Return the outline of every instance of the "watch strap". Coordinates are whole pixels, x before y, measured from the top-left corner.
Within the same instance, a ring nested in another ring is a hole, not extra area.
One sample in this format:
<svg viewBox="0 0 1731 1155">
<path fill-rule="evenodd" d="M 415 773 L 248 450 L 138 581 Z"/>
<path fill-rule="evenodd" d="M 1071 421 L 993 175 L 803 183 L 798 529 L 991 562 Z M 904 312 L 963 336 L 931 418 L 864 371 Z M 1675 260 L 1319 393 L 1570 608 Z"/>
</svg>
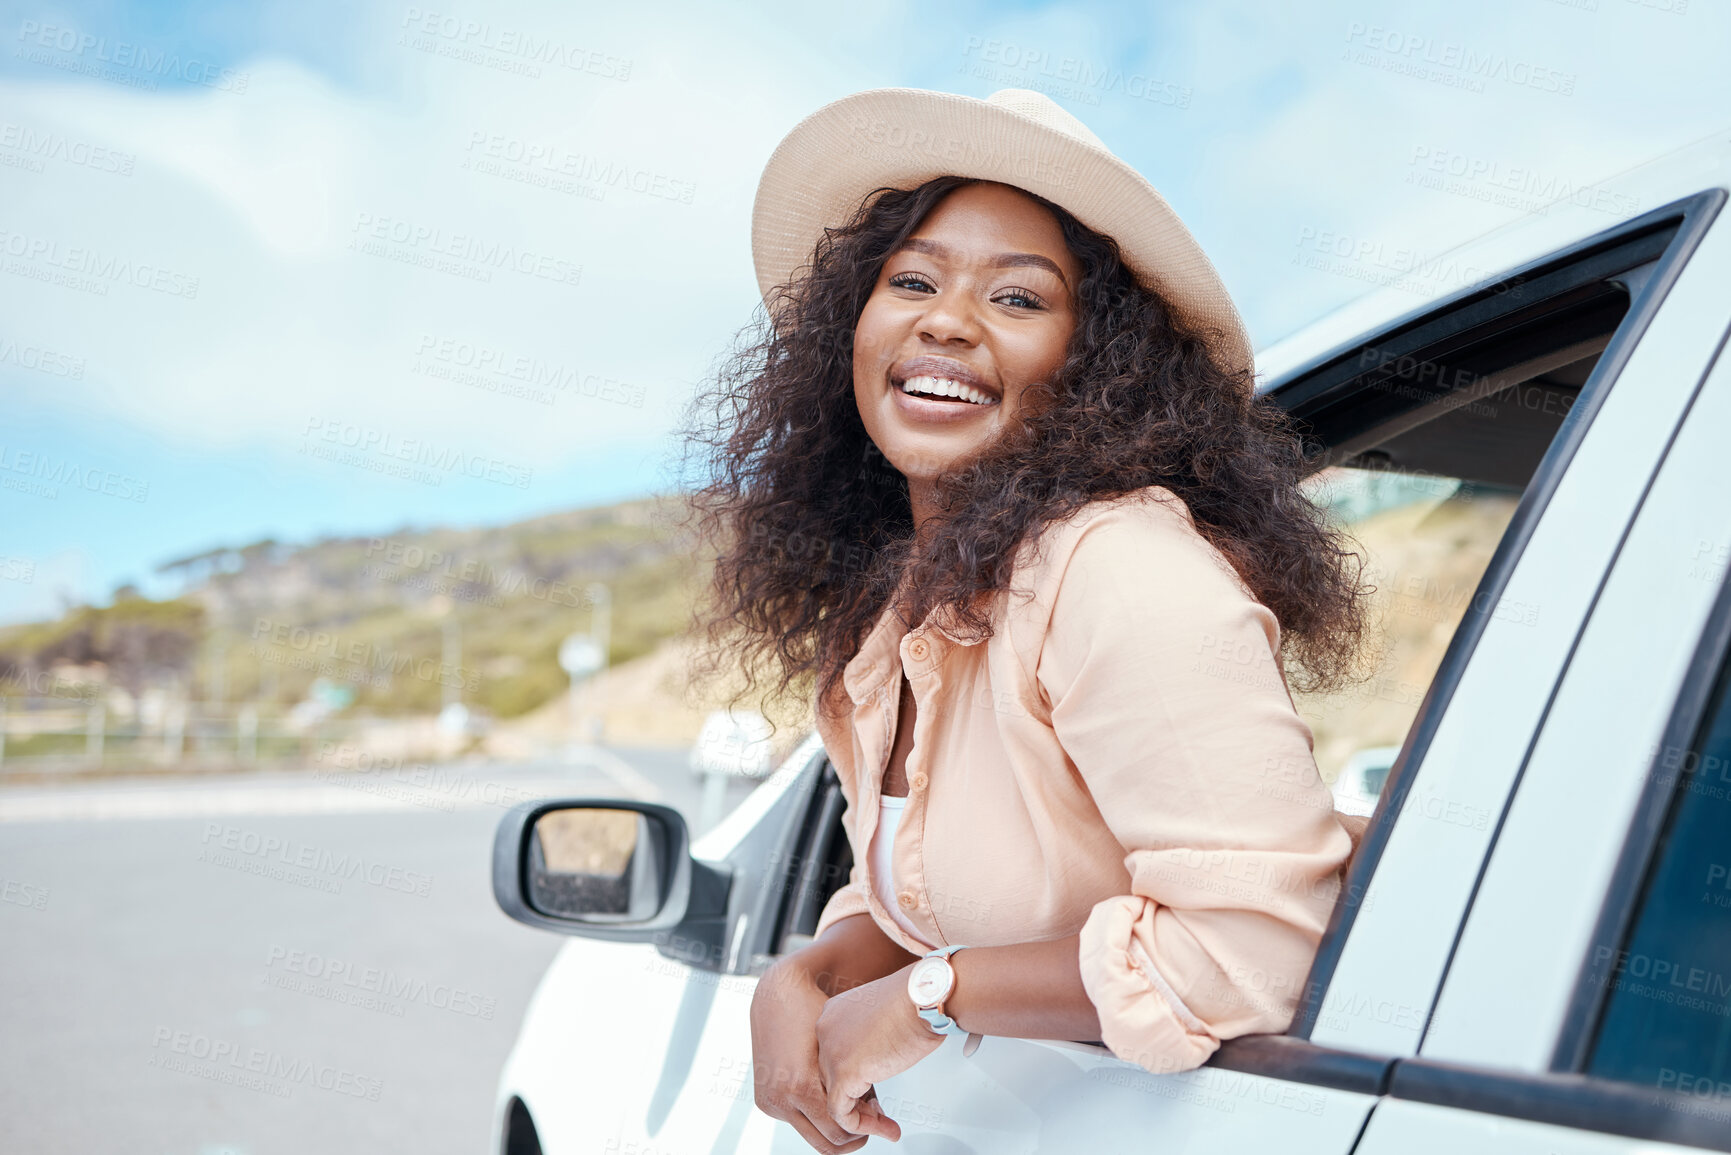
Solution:
<svg viewBox="0 0 1731 1155">
<path fill-rule="evenodd" d="M 916 1008 L 919 1015 L 936 1034 L 966 1034 L 956 1022 L 945 1014 L 940 1008 Z"/>
</svg>

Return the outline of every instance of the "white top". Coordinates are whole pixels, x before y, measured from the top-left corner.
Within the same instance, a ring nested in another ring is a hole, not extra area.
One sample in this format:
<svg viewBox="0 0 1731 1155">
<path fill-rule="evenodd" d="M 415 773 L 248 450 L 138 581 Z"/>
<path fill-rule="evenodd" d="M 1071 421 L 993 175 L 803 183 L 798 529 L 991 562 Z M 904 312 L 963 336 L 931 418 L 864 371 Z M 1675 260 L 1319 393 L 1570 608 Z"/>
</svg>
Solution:
<svg viewBox="0 0 1731 1155">
<path fill-rule="evenodd" d="M 894 888 L 892 867 L 895 836 L 907 797 L 880 796 L 879 822 L 870 846 L 870 870 L 874 892 L 896 923 L 917 940 L 929 946 L 922 932 L 910 922 L 901 909 Z"/>
</svg>

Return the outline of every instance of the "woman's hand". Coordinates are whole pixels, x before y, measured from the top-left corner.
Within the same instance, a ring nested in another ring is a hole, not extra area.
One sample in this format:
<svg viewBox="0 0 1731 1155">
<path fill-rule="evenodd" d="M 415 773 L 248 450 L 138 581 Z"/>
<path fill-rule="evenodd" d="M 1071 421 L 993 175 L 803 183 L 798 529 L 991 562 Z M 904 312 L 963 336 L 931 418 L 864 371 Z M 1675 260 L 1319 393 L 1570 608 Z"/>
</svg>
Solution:
<svg viewBox="0 0 1731 1155">
<path fill-rule="evenodd" d="M 943 1044 L 944 1036 L 934 1033 L 917 1012 L 907 994 L 908 967 L 887 976 L 836 995 L 823 1006 L 816 1024 L 819 1075 L 827 1091 L 828 1113 L 833 1122 L 853 1132 L 899 1141 L 902 1132 L 898 1124 L 883 1113 L 876 1100 L 873 1084 L 905 1071 Z"/>
<path fill-rule="evenodd" d="M 750 1014 L 756 1106 L 771 1117 L 788 1123 L 819 1152 L 828 1155 L 855 1151 L 866 1143 L 868 1136 L 849 1132 L 831 1117 L 824 1085 L 819 1074 L 817 1024 L 827 999 L 809 965 L 796 952 L 775 963 L 762 975 L 755 990 Z"/>
</svg>

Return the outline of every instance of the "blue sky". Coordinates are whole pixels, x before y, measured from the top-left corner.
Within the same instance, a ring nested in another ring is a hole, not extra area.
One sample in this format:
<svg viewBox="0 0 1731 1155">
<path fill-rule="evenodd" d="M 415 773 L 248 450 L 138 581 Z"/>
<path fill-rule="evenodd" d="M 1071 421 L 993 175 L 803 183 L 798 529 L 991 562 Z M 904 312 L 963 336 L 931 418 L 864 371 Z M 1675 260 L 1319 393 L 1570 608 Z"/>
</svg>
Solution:
<svg viewBox="0 0 1731 1155">
<path fill-rule="evenodd" d="M 663 487 L 672 429 L 686 398 L 757 303 L 748 246 L 750 204 L 763 163 L 787 129 L 823 103 L 865 88 L 908 85 L 983 96 L 1000 87 L 1042 87 L 1143 172 L 1176 208 L 1214 260 L 1261 348 L 1401 272 L 1399 254 L 1434 254 L 1535 208 L 1547 189 L 1580 188 L 1725 125 L 1730 84 L 1715 52 L 1731 39 L 1725 9 L 1699 0 L 1521 0 L 1443 5 L 1315 3 L 873 6 L 491 3 L 0 4 L 0 622 L 50 615 L 64 599 L 102 600 L 123 579 L 163 592 L 151 573 L 163 560 L 224 544 L 386 532 L 405 525 L 496 523 Z M 561 44 L 578 67 L 542 64 L 532 76 L 506 46 L 528 36 Z M 1345 269 L 1301 258 L 1341 239 L 1374 256 Z M 477 252 L 518 253 L 530 272 L 487 266 Z M 599 171 L 629 174 L 646 192 L 594 178 Z M 516 160 L 530 149 L 566 177 Z"/>
</svg>

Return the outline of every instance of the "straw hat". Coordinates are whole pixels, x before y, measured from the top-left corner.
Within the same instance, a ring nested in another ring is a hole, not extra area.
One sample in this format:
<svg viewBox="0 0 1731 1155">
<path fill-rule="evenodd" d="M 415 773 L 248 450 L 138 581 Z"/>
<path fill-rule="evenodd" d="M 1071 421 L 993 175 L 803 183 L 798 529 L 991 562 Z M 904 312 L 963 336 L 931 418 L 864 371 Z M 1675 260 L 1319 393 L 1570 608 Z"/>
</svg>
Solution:
<svg viewBox="0 0 1731 1155">
<path fill-rule="evenodd" d="M 765 298 L 809 263 L 825 228 L 844 225 L 868 193 L 881 186 L 908 189 L 947 173 L 1016 186 L 1063 207 L 1084 224 L 1115 239 L 1126 262 L 1144 285 L 1157 290 L 1184 321 L 1223 334 L 1222 358 L 1229 368 L 1254 371 L 1254 357 L 1247 331 L 1217 271 L 1184 224 L 1150 183 L 1112 152 L 1078 120 L 1040 92 L 1002 89 L 984 100 L 936 91 L 889 87 L 858 93 L 826 105 L 798 124 L 773 152 L 760 181 L 753 209 L 752 245 L 758 283 Z"/>
</svg>

